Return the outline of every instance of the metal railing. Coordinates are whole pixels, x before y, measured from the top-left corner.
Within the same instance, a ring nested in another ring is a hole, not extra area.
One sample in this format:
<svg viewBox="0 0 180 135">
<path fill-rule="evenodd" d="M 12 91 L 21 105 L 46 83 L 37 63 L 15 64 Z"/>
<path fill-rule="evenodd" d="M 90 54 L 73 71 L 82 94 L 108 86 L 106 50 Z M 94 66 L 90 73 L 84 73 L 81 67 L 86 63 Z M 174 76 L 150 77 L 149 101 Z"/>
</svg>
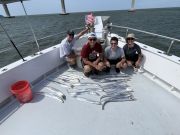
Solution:
<svg viewBox="0 0 180 135">
<path fill-rule="evenodd" d="M 37 41 L 43 40 L 49 38 L 59 35 L 64 34 L 66 34 L 67 31 L 62 31 L 62 32 L 50 35 L 37 39 Z M 17 43 L 19 44 L 15 46 L 20 47 L 28 43 L 36 42 L 33 40 L 28 40 L 30 41 L 21 42 L 23 43 Z M 15 49 L 11 46 L 6 48 L 0 49 L 0 54 L 4 52 L 8 51 L 12 49 Z M 73 30 L 79 30 L 84 28 L 85 27 L 81 27 L 72 29 Z"/>
<path fill-rule="evenodd" d="M 37 41 L 40 42 L 40 47 L 41 49 L 45 49 L 52 46 L 56 45 L 62 41 L 66 36 L 66 32 L 68 31 L 63 31 L 58 33 L 57 33 L 42 37 L 43 38 L 38 38 Z M 0 68 L 1 68 L 17 60 L 19 60 L 20 57 L 16 56 L 16 51 L 14 55 L 14 50 L 15 50 L 13 46 L 11 46 L 1 49 L 0 50 L 0 56 L 2 56 L 0 63 Z M 20 49 L 22 53 L 23 58 L 24 57 L 29 55 L 30 56 L 36 55 L 37 53 L 42 54 L 35 45 L 35 41 L 33 39 L 25 42 L 18 43 L 14 43 L 18 45 L 15 46 Z M 78 31 L 84 28 L 85 27 L 78 27 L 80 28 L 75 28 L 71 30 L 77 31 L 76 30 Z M 12 54 L 13 51 L 13 56 Z M 32 51 L 29 51 L 30 50 Z M 17 54 L 18 56 L 18 53 Z M 26 62 L 26 59 L 25 60 Z"/>
<path fill-rule="evenodd" d="M 180 39 L 178 39 L 166 36 L 158 34 L 156 34 L 154 33 L 141 30 L 128 27 L 115 25 L 110 24 L 111 27 L 119 28 L 124 29 L 126 29 L 126 35 L 124 36 L 127 36 L 129 30 L 130 30 L 142 33 L 150 35 L 155 36 L 166 39 L 171 40 L 171 42 L 169 46 L 167 51 L 166 52 L 168 56 L 169 54 L 171 49 L 175 41 L 178 42 L 180 42 Z"/>
</svg>

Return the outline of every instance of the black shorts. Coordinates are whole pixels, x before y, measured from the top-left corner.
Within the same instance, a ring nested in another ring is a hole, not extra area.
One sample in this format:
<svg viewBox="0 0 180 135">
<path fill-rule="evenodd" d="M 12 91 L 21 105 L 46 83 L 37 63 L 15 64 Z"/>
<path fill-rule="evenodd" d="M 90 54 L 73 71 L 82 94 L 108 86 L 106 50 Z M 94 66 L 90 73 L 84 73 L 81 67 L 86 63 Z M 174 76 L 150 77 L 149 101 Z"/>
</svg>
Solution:
<svg viewBox="0 0 180 135">
<path fill-rule="evenodd" d="M 113 60 L 107 59 L 109 61 L 110 65 L 115 65 L 123 59 L 117 59 Z"/>
<path fill-rule="evenodd" d="M 136 58 L 132 58 L 128 60 L 128 59 L 126 60 L 131 61 L 135 63 L 138 59 L 138 57 L 134 57 Z"/>
<path fill-rule="evenodd" d="M 131 61 L 133 66 L 135 66 L 135 64 L 138 59 L 138 57 L 133 57 L 135 58 L 127 59 L 127 61 Z"/>
</svg>

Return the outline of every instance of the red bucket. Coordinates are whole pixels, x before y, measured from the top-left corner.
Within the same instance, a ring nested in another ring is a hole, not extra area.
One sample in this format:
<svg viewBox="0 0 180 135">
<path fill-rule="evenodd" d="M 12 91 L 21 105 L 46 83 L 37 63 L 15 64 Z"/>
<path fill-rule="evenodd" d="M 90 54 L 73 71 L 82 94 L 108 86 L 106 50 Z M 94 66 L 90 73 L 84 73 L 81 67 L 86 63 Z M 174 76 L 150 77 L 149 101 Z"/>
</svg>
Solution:
<svg viewBox="0 0 180 135">
<path fill-rule="evenodd" d="M 22 81 L 19 81 L 15 83 L 12 85 L 11 86 L 11 91 L 16 97 L 20 102 L 25 103 L 31 100 L 32 100 L 32 93 L 29 82 L 25 80 L 20 80 Z"/>
</svg>

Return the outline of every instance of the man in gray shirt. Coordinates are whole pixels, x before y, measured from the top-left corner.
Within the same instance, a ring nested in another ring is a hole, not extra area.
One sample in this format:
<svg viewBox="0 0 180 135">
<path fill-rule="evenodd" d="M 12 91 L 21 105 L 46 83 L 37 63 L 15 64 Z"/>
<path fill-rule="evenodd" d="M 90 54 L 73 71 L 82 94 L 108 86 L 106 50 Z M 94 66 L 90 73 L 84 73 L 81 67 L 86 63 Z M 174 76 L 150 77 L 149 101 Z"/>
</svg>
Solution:
<svg viewBox="0 0 180 135">
<path fill-rule="evenodd" d="M 111 46 L 106 47 L 105 50 L 105 63 L 107 68 L 106 69 L 107 72 L 109 72 L 111 67 L 111 65 L 115 65 L 116 72 L 119 73 L 120 71 L 120 69 L 124 68 L 123 69 L 127 67 L 127 66 L 123 49 L 117 46 L 118 44 L 118 38 L 116 37 L 112 37 L 110 41 Z"/>
<path fill-rule="evenodd" d="M 61 41 L 60 48 L 60 58 L 65 58 L 65 59 L 68 63 L 71 67 L 72 66 L 76 65 L 76 56 L 73 50 L 73 47 L 77 39 L 78 40 L 84 33 L 85 35 L 86 31 L 87 33 L 89 28 L 88 27 L 82 31 L 76 35 L 75 35 L 74 31 L 70 30 L 67 31 L 67 37 L 63 40 Z"/>
</svg>

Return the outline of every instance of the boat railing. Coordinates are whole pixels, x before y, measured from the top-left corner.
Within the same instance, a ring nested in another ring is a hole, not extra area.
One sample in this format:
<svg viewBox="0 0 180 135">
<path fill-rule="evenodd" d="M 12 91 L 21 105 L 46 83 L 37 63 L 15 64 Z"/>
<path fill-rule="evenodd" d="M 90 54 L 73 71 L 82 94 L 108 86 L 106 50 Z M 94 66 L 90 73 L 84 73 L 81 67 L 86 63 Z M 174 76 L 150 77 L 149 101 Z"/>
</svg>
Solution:
<svg viewBox="0 0 180 135">
<path fill-rule="evenodd" d="M 111 27 L 120 28 L 121 29 L 125 29 L 126 30 L 126 34 L 125 37 L 126 37 L 130 29 L 131 30 L 137 32 L 143 33 L 146 34 L 153 36 L 154 36 L 166 39 L 171 40 L 170 44 L 166 52 L 167 55 L 171 54 L 170 53 L 170 51 L 174 43 L 175 42 L 179 42 L 180 44 L 180 39 L 178 39 L 166 36 L 158 34 L 157 34 L 150 32 L 145 31 L 133 28 L 124 26 L 114 25 L 110 24 Z"/>
<path fill-rule="evenodd" d="M 170 55 L 170 53 L 171 49 L 175 42 L 176 42 L 180 43 L 180 39 L 178 39 L 162 35 L 153 33 L 151 32 L 149 32 L 137 29 L 129 27 L 122 26 L 109 24 L 110 27 L 121 28 L 119 29 L 124 29 L 126 30 L 126 34 L 125 37 L 126 37 L 129 31 L 130 30 L 141 33 L 146 34 L 153 36 L 154 36 L 170 40 L 171 41 L 169 46 L 168 47 L 167 51 L 164 52 L 168 55 Z M 67 31 L 61 31 L 63 32 L 56 33 L 51 35 L 45 36 L 41 38 L 38 38 L 37 41 L 40 42 L 47 40 L 48 38 L 52 38 L 59 35 L 65 36 L 66 32 Z M 15 46 L 19 47 L 23 47 L 26 44 L 30 45 L 29 44 L 35 43 L 35 41 L 34 40 L 30 40 L 25 42 L 19 43 L 17 43 L 19 44 Z M 6 48 L 0 49 L 0 54 L 4 53 L 5 52 L 12 50 L 14 48 L 11 46 Z M 80 30 L 84 28 L 85 27 L 81 27 L 77 28 L 71 29 L 75 31 L 76 30 Z M 40 44 L 40 47 L 44 45 L 43 43 L 41 46 Z M 8 64 L 10 63 L 7 63 L 4 65 Z M 33 54 L 37 53 L 35 52 L 36 53 L 31 53 Z M 37 51 L 39 51 L 38 48 Z M 49 47 L 51 46 L 46 46 Z M 35 49 L 34 47 L 33 50 Z M 32 54 L 27 54 L 30 55 Z"/>
<path fill-rule="evenodd" d="M 20 49 L 19 51 L 23 54 L 23 58 L 25 56 L 31 55 L 32 56 L 37 54 L 37 52 L 42 53 L 41 50 L 40 49 L 44 49 L 45 49 L 52 46 L 60 43 L 63 38 L 65 38 L 66 34 L 67 31 L 63 31 L 61 32 L 49 35 L 39 38 L 37 38 L 37 41 L 39 44 L 39 46 L 36 46 L 36 41 L 32 39 L 24 42 L 18 43 L 16 43 L 16 47 Z M 20 57 L 16 57 L 18 56 L 18 52 L 16 56 L 16 53 L 14 55 L 14 50 L 15 51 L 13 46 L 11 46 L 4 48 L 0 49 L 0 57 L 2 57 L 0 63 L 0 68 L 4 67 L 6 65 L 10 64 L 10 63 L 15 61 L 19 59 L 20 59 Z M 71 30 L 78 31 L 79 31 L 83 29 L 85 27 L 78 27 L 80 28 L 75 28 Z M 10 57 L 4 57 L 7 56 L 10 55 Z M 38 47 L 40 47 L 41 48 L 39 49 Z M 12 54 L 13 52 L 13 55 L 10 54 Z"/>
<path fill-rule="evenodd" d="M 37 39 L 37 41 L 38 41 L 49 38 L 55 36 L 62 34 L 64 34 L 62 32 L 60 33 L 58 33 L 50 35 L 40 38 Z M 26 44 L 31 43 L 36 41 L 33 40 L 28 40 L 30 41 L 24 41 L 26 42 L 17 43 L 19 44 L 15 46 L 20 47 Z M 0 54 L 1 53 L 8 51 L 12 49 L 14 49 L 11 45 L 10 47 L 4 48 L 0 50 Z"/>
<path fill-rule="evenodd" d="M 37 41 L 45 40 L 46 39 L 57 36 L 57 35 L 61 35 L 66 34 L 67 31 L 63 31 L 58 33 L 57 33 L 42 37 L 43 38 L 38 38 Z M 19 44 L 15 46 L 20 47 L 26 44 L 31 43 L 36 41 L 33 40 L 28 40 L 30 41 L 24 41 L 26 42 L 17 43 Z M 0 54 L 4 52 L 8 51 L 12 49 L 15 49 L 11 46 L 6 48 L 0 49 Z M 79 30 L 84 28 L 85 27 L 81 27 L 72 29 L 73 30 Z"/>
</svg>

